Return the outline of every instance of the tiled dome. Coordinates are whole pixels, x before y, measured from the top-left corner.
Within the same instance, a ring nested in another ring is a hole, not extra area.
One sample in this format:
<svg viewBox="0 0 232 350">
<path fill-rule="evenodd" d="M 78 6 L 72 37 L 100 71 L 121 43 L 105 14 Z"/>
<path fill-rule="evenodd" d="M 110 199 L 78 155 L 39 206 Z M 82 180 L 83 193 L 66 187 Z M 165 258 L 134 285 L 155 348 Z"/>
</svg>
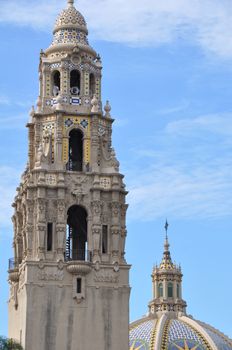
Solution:
<svg viewBox="0 0 232 350">
<path fill-rule="evenodd" d="M 75 47 L 80 47 L 84 48 L 89 51 L 93 49 L 89 46 L 88 37 L 88 31 L 86 22 L 83 16 L 74 6 L 74 0 L 68 0 L 68 6 L 60 14 L 57 18 L 55 24 L 53 34 L 54 34 L 52 43 L 49 48 L 46 52 L 50 52 L 69 48 L 72 49 Z"/>
<path fill-rule="evenodd" d="M 165 314 L 159 319 L 151 318 L 147 317 L 131 324 L 130 329 L 130 344 L 129 349 L 132 350 L 183 350 L 232 350 L 232 341 L 221 333 L 213 328 L 203 323 L 196 321 L 189 317 L 184 316 L 174 319 L 169 319 Z"/>
<path fill-rule="evenodd" d="M 220 332 L 206 324 L 195 320 L 186 314 L 187 303 L 182 298 L 182 273 L 180 268 L 172 262 L 171 256 L 169 248 L 170 247 L 167 232 L 168 224 L 167 221 L 165 226 L 166 236 L 164 246 L 163 258 L 161 264 L 154 267 L 152 273 L 153 295 L 153 299 L 149 304 L 149 309 L 148 316 L 135 322 L 130 325 L 130 337 L 129 350 L 232 350 L 232 341 Z"/>
<path fill-rule="evenodd" d="M 78 11 L 76 9 L 73 5 L 69 5 L 68 7 L 61 12 L 57 19 L 55 23 L 54 33 L 61 29 L 79 29 L 79 30 L 84 32 L 87 34 L 88 32 L 86 22 L 82 14 Z"/>
</svg>

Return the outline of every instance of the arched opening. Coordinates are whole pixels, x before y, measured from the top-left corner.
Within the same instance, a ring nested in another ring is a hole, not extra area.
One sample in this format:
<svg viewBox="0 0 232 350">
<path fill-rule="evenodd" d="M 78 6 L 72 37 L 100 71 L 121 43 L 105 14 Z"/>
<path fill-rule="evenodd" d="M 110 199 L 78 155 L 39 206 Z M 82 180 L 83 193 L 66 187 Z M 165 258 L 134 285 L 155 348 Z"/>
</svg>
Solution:
<svg viewBox="0 0 232 350">
<path fill-rule="evenodd" d="M 177 298 L 180 298 L 180 288 L 179 284 L 177 284 L 176 289 Z"/>
<path fill-rule="evenodd" d="M 67 230 L 66 251 L 66 255 L 67 259 L 72 260 L 79 260 L 83 261 L 88 260 L 87 239 L 87 212 L 83 207 L 76 205 L 71 206 L 68 211 L 67 226 Z"/>
<path fill-rule="evenodd" d="M 82 171 L 83 165 L 83 136 L 82 132 L 78 129 L 74 129 L 70 132 L 69 137 L 69 155 L 68 170 L 73 171 Z"/>
<path fill-rule="evenodd" d="M 91 73 L 89 78 L 89 82 L 90 96 L 93 96 L 95 93 L 95 77 L 93 73 Z"/>
<path fill-rule="evenodd" d="M 77 70 L 72 70 L 70 74 L 70 89 L 71 95 L 79 95 L 80 93 L 81 79 L 80 72 Z"/>
<path fill-rule="evenodd" d="M 172 298 L 173 296 L 173 284 L 172 283 L 168 283 L 168 298 Z"/>
<path fill-rule="evenodd" d="M 159 297 L 163 297 L 163 283 L 160 283 L 158 287 L 158 295 Z"/>
<path fill-rule="evenodd" d="M 54 97 L 59 95 L 60 89 L 60 72 L 58 71 L 54 71 L 53 73 L 52 92 Z"/>
</svg>

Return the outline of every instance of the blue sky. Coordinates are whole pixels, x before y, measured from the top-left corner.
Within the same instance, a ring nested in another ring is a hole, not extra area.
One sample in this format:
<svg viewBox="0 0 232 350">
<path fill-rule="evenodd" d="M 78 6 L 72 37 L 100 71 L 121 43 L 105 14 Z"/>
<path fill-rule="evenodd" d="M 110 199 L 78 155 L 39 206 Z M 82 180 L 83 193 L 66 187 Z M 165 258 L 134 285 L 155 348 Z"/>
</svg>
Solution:
<svg viewBox="0 0 232 350">
<path fill-rule="evenodd" d="M 129 192 L 127 259 L 132 264 L 131 277 L 131 320 L 136 319 L 147 312 L 147 304 L 151 298 L 151 273 L 153 264 L 161 260 L 164 235 L 163 227 L 167 216 L 170 223 L 170 240 L 173 259 L 181 263 L 184 275 L 183 294 L 188 304 L 188 313 L 201 320 L 211 324 L 232 338 L 232 309 L 230 297 L 232 288 L 231 270 L 232 222 L 231 218 L 232 198 L 232 98 L 232 3 L 227 0 L 165 0 L 161 1 L 151 0 L 94 0 L 78 0 L 77 7 L 84 14 L 88 23 L 91 44 L 101 54 L 103 62 L 103 100 L 109 99 L 112 106 L 112 114 L 115 118 L 113 140 Z M 0 334 L 7 334 L 7 260 L 12 256 L 11 243 L 12 234 L 11 215 L 11 203 L 27 158 L 27 131 L 25 127 L 31 105 L 36 103 L 38 89 L 38 66 L 40 49 L 48 47 L 51 41 L 51 32 L 56 15 L 65 5 L 65 1 L 0 0 L 0 210 L 0 311 Z"/>
</svg>

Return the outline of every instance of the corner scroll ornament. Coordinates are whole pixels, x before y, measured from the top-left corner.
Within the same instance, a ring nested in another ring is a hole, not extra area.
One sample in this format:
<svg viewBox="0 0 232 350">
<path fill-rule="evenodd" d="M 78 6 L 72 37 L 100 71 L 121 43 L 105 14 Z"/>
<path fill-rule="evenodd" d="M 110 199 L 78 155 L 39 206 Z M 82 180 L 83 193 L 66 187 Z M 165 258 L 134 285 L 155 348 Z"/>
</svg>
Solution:
<svg viewBox="0 0 232 350">
<path fill-rule="evenodd" d="M 129 204 L 122 204 L 121 207 L 121 215 L 122 219 L 125 219 L 127 210 L 129 206 L 127 205 Z"/>
<path fill-rule="evenodd" d="M 119 214 L 121 205 L 119 204 L 121 203 L 114 201 L 116 202 L 111 202 L 110 205 L 111 211 L 112 209 L 112 213 L 115 217 L 116 216 Z"/>
</svg>

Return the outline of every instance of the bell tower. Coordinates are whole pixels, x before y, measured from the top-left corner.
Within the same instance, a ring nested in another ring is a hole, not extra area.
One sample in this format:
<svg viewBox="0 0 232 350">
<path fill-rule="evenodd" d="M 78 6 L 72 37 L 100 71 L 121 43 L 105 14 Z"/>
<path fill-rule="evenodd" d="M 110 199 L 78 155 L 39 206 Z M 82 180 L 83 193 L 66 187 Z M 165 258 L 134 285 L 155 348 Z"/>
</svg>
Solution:
<svg viewBox="0 0 232 350">
<path fill-rule="evenodd" d="M 9 309 L 9 337 L 21 342 L 25 350 L 89 350 L 93 348 L 99 350 L 128 350 L 129 306 L 129 266 L 125 259 L 126 219 L 127 206 L 125 199 L 127 193 L 123 181 L 123 176 L 119 171 L 119 164 L 111 143 L 112 125 L 111 108 L 108 101 L 103 110 L 101 98 L 101 76 L 102 66 L 100 57 L 89 44 L 87 36 L 88 32 L 84 17 L 75 9 L 73 0 L 68 0 L 67 6 L 58 17 L 55 24 L 52 43 L 47 50 L 41 51 L 39 69 L 39 95 L 36 109 L 32 108 L 28 129 L 28 164 L 22 176 L 13 205 L 14 209 L 13 221 L 14 229 L 13 245 L 15 258 L 9 260 L 9 282 L 10 286 Z"/>
</svg>

